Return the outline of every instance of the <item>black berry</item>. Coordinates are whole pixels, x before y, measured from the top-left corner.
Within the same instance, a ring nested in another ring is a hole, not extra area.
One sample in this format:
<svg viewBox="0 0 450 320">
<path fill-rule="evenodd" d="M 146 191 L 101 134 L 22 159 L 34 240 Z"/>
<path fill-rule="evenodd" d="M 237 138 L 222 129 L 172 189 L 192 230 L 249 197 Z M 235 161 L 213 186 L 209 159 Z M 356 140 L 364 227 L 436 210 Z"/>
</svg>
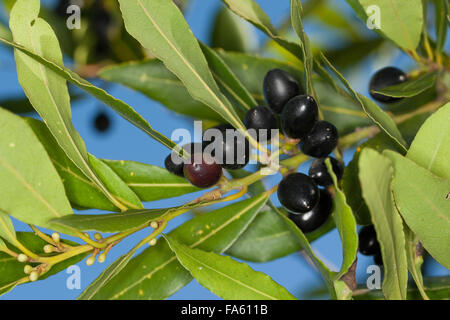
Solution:
<svg viewBox="0 0 450 320">
<path fill-rule="evenodd" d="M 217 163 L 221 164 L 223 168 L 231 170 L 241 169 L 246 166 L 250 158 L 250 145 L 247 139 L 237 130 L 229 124 L 223 124 L 207 130 L 203 133 L 203 142 L 206 154 L 207 153 L 211 152 L 211 155 L 215 157 Z M 216 141 L 218 137 L 215 135 L 219 135 L 220 139 Z"/>
<path fill-rule="evenodd" d="M 311 211 L 317 204 L 319 200 L 319 191 L 317 186 L 311 178 L 304 174 L 300 173 L 292 173 L 283 178 L 278 187 L 278 198 L 281 204 L 289 211 L 295 213 L 305 213 Z"/>
<path fill-rule="evenodd" d="M 164 162 L 165 166 L 166 169 L 170 172 L 178 176 L 183 177 L 184 177 L 183 168 L 184 170 L 184 162 L 182 158 L 175 152 L 173 152 L 167 156 Z M 181 147 L 191 155 L 196 152 L 201 152 L 202 148 L 202 144 L 200 143 L 189 143 L 184 145 Z"/>
<path fill-rule="evenodd" d="M 272 110 L 277 113 L 281 113 L 286 103 L 292 98 L 300 94 L 300 88 L 298 82 L 288 73 L 280 69 L 271 69 L 266 75 L 264 80 L 263 89 L 264 95 L 267 103 Z"/>
<path fill-rule="evenodd" d="M 359 233 L 359 251 L 364 255 L 373 255 L 377 254 L 380 250 L 380 248 L 379 244 L 377 240 L 375 228 L 373 226 L 366 226 L 362 228 L 361 229 Z"/>
<path fill-rule="evenodd" d="M 316 158 L 320 158 L 328 156 L 335 148 L 338 142 L 338 131 L 334 125 L 326 121 L 318 121 L 314 126 L 311 131 L 304 136 L 300 143 L 300 147 L 301 151 L 305 154 Z"/>
<path fill-rule="evenodd" d="M 247 129 L 252 129 L 256 130 L 256 139 L 262 142 L 266 142 L 270 141 L 272 137 L 271 132 L 272 129 L 278 129 L 278 122 L 275 115 L 271 109 L 265 107 L 259 106 L 251 109 L 247 112 L 245 116 L 244 123 Z M 259 130 L 266 130 L 265 136 L 261 135 Z"/>
<path fill-rule="evenodd" d="M 281 123 L 283 131 L 288 137 L 296 139 L 304 137 L 314 126 L 318 119 L 318 107 L 316 102 L 313 97 L 306 95 L 301 95 L 295 97 L 288 101 L 283 110 L 281 117 Z"/>
<path fill-rule="evenodd" d="M 106 113 L 102 112 L 101 112 L 97 114 L 94 119 L 94 126 L 97 131 L 102 133 L 108 131 L 111 125 L 111 121 L 109 117 Z"/>
<path fill-rule="evenodd" d="M 383 266 L 383 263 L 381 251 L 380 251 L 374 255 L 373 258 L 374 263 L 379 266 Z"/>
<path fill-rule="evenodd" d="M 325 162 L 326 158 L 320 158 L 313 161 L 310 167 L 308 174 L 316 183 L 318 185 L 326 187 L 334 184 L 332 178 L 328 172 Z M 333 157 L 328 157 L 331 162 L 333 171 L 336 176 L 337 180 L 340 180 L 342 177 L 344 169 L 342 164 Z"/>
<path fill-rule="evenodd" d="M 222 167 L 215 162 L 214 158 L 204 154 L 200 154 L 196 155 L 194 154 L 191 158 L 191 162 L 184 165 L 184 176 L 195 186 L 201 188 L 208 188 L 214 186 L 220 179 L 222 175 Z"/>
<path fill-rule="evenodd" d="M 313 232 L 322 226 L 328 219 L 332 212 L 333 202 L 330 194 L 325 190 L 320 190 L 320 199 L 317 205 L 310 211 L 306 213 L 298 214 L 290 213 L 289 218 L 305 233 Z"/>
<path fill-rule="evenodd" d="M 390 86 L 399 84 L 403 83 L 407 81 L 407 75 L 401 70 L 397 68 L 393 67 L 387 67 L 380 70 L 373 75 L 370 81 L 369 88 L 371 96 L 376 100 L 383 103 L 393 103 L 402 99 L 400 98 L 396 98 L 387 96 L 373 92 Z"/>
</svg>

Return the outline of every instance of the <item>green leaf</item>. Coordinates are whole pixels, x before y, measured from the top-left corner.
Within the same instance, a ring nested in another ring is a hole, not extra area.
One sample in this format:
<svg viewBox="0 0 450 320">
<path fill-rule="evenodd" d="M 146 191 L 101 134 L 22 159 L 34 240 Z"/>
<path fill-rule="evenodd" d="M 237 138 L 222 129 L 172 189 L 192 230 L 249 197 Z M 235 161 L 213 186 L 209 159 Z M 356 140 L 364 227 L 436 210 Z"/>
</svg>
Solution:
<svg viewBox="0 0 450 320">
<path fill-rule="evenodd" d="M 16 233 L 14 227 L 10 218 L 6 213 L 0 211 L 0 240 L 2 238 L 12 244 L 16 244 Z"/>
<path fill-rule="evenodd" d="M 179 263 L 164 238 L 160 238 L 155 246 L 145 250 L 131 261 L 126 268 L 107 284 L 92 294 L 82 296 L 85 299 L 166 299 L 190 282 L 193 278 Z M 266 202 L 268 195 L 262 194 L 256 197 L 238 202 L 202 215 L 197 216 L 169 233 L 170 236 L 194 248 L 221 253 L 226 251 L 246 229 Z"/>
<path fill-rule="evenodd" d="M 408 274 L 405 245 L 405 238 L 402 224 L 402 220 L 395 207 L 391 191 L 391 184 L 393 172 L 391 161 L 374 150 L 367 148 L 362 151 L 359 161 L 359 176 L 361 183 L 363 197 L 370 211 L 373 224 L 376 230 L 378 242 L 380 243 L 381 250 L 385 272 L 382 290 L 387 299 L 406 299 L 406 291 L 408 278 Z"/>
<path fill-rule="evenodd" d="M 9 31 L 8 27 L 4 25 L 4 24 L 0 22 L 0 37 L 4 38 L 8 40 L 11 40 L 12 38 L 11 32 Z"/>
<path fill-rule="evenodd" d="M 337 179 L 335 175 L 329 158 L 327 158 L 325 162 L 327 167 L 328 172 L 332 177 L 334 184 L 334 193 L 335 191 L 333 202 L 333 217 L 341 239 L 342 244 L 343 258 L 342 264 L 339 272 L 335 275 L 334 280 L 338 280 L 345 275 L 353 264 L 355 262 L 358 248 L 358 237 L 356 229 L 356 221 L 351 209 L 347 202 L 345 195 L 339 188 Z"/>
<path fill-rule="evenodd" d="M 421 36 L 424 21 L 423 12 L 422 0 L 358 0 L 366 12 L 368 12 L 372 6 L 377 6 L 379 11 L 380 25 L 380 32 L 399 46 L 407 50 L 414 51 L 419 44 Z"/>
<path fill-rule="evenodd" d="M 417 236 L 409 229 L 407 225 L 403 224 L 403 228 L 405 233 L 405 242 L 406 254 L 408 269 L 414 280 L 419 291 L 421 295 L 424 300 L 429 300 L 429 297 L 427 295 L 423 286 L 422 268 L 423 262 L 422 252 L 420 252 L 421 244 L 420 244 Z"/>
<path fill-rule="evenodd" d="M 370 119 L 403 148 L 407 150 L 406 142 L 404 140 L 393 119 L 385 112 L 374 102 L 368 98 L 362 95 L 355 92 L 351 87 L 349 83 L 337 69 L 328 61 L 326 57 L 322 53 L 321 58 L 325 64 L 337 77 L 341 82 L 347 89 L 352 96 L 360 105 L 363 111 L 367 114 Z"/>
<path fill-rule="evenodd" d="M 100 160 L 89 154 L 89 161 L 91 166 L 96 173 L 99 178 L 103 181 L 106 187 L 113 195 L 117 199 L 122 203 L 126 205 L 127 208 L 135 209 L 139 209 L 144 208 L 139 198 L 121 178 L 104 162 Z"/>
<path fill-rule="evenodd" d="M 450 130 L 449 126 L 450 120 L 450 103 L 448 103 L 436 112 L 422 125 L 407 154 L 407 157 L 436 175 L 446 179 L 450 181 L 450 169 L 449 165 L 450 153 Z"/>
<path fill-rule="evenodd" d="M 246 264 L 237 262 L 229 257 L 220 255 L 213 252 L 208 252 L 197 249 L 193 249 L 183 244 L 168 236 L 164 236 L 167 242 L 176 255 L 181 264 L 186 268 L 199 283 L 216 295 L 224 299 L 231 300 L 296 300 L 286 289 L 275 282 L 267 275 L 253 270 Z"/>
<path fill-rule="evenodd" d="M 254 50 L 257 45 L 256 41 L 252 40 L 256 38 L 255 32 L 250 27 L 247 22 L 244 21 L 225 6 L 222 6 L 217 13 L 212 30 L 211 39 L 212 47 L 217 48 L 221 48 L 227 51 L 244 52 L 249 52 Z"/>
<path fill-rule="evenodd" d="M 181 81 L 164 66 L 163 63 L 155 59 L 142 61 L 128 62 L 121 64 L 109 66 L 100 71 L 99 76 L 108 81 L 119 83 L 142 93 L 148 97 L 161 103 L 168 108 L 178 113 L 197 118 L 221 121 L 222 118 L 208 107 L 200 102 L 195 100 L 191 97 Z"/>
<path fill-rule="evenodd" d="M 24 274 L 24 268 L 25 264 L 19 262 L 14 258 L 0 251 L 0 273 L 3 275 L 0 278 L 0 296 L 13 289 L 16 285 L 21 284 L 20 279 L 27 281 L 27 275 Z M 50 256 L 43 252 L 43 248 L 47 243 L 33 233 L 27 232 L 17 232 L 17 238 L 24 246 L 41 256 Z M 38 280 L 44 280 L 51 276 L 64 270 L 68 267 L 77 263 L 87 256 L 88 253 L 84 253 L 65 260 L 55 265 L 46 273 L 40 276 Z M 61 241 L 73 246 L 77 245 L 79 244 L 66 240 Z M 11 246 L 10 249 L 16 252 L 20 251 Z M 34 266 L 37 264 L 30 264 Z"/>
<path fill-rule="evenodd" d="M 230 101 L 235 101 L 235 105 L 238 104 L 244 112 L 256 106 L 257 103 L 253 97 L 222 59 L 216 52 L 204 44 L 200 43 L 201 48 L 207 60 L 212 73 L 221 90 L 226 94 Z"/>
<path fill-rule="evenodd" d="M 447 18 L 450 12 L 450 5 L 447 1 L 434 0 L 435 9 L 436 17 L 436 51 L 441 54 L 444 50 L 448 32 L 448 22 Z"/>
<path fill-rule="evenodd" d="M 73 206 L 84 208 L 94 208 L 113 211 L 118 210 L 94 184 L 84 174 L 67 156 L 61 148 L 44 123 L 38 120 L 30 118 L 23 118 L 27 123 L 44 147 L 60 177 L 63 182 L 67 197 Z"/>
<path fill-rule="evenodd" d="M 171 0 L 119 0 L 120 6 L 127 31 L 157 58 L 164 62 L 167 68 L 175 74 L 184 84 L 193 98 L 205 104 L 215 111 L 236 128 L 245 131 L 244 127 L 230 103 L 220 91 L 209 69 L 205 58 L 201 51 L 198 43 L 180 11 Z M 176 34 L 172 31 L 176 29 Z"/>
<path fill-rule="evenodd" d="M 419 166 L 412 161 L 396 153 L 389 151 L 383 153 L 392 160 L 394 167 L 393 194 L 396 206 L 409 228 L 416 234 L 425 248 L 436 260 L 447 268 L 450 268 L 450 252 L 447 245 L 442 245 L 450 243 L 450 215 L 448 195 L 450 188 L 450 181 L 436 176 L 429 171 Z"/>
<path fill-rule="evenodd" d="M 408 97 L 408 98 L 416 96 L 430 88 L 436 83 L 437 73 L 433 73 L 426 73 L 416 78 L 400 84 L 383 88 L 384 89 L 373 91 L 376 93 L 391 97 L 401 98 Z"/>
<path fill-rule="evenodd" d="M 0 251 L 1 253 L 4 249 L 8 248 L 7 247 L 4 241 L 0 238 Z M 1 291 L 0 294 L 1 296 Z"/>
<path fill-rule="evenodd" d="M 179 177 L 170 173 L 164 168 L 159 167 L 152 165 L 132 161 L 116 160 L 101 160 L 104 162 L 135 192 L 141 200 L 145 202 L 152 201 L 174 197 L 201 190 L 188 182 L 185 178 Z"/>
<path fill-rule="evenodd" d="M 255 262 L 268 262 L 291 254 L 300 251 L 302 248 L 296 237 L 284 221 L 277 213 L 274 209 L 268 209 L 259 213 L 253 222 L 243 234 L 226 253 L 239 259 Z M 330 231 L 334 228 L 334 223 L 331 218 L 327 223 L 316 231 L 305 235 L 307 239 L 310 243 L 319 238 Z"/>
<path fill-rule="evenodd" d="M 2 184 L 0 194 L 0 209 L 23 222 L 44 227 L 48 226 L 47 221 L 53 218 L 69 215 L 73 213 L 64 191 L 64 187 L 46 152 L 33 132 L 21 118 L 3 109 L 0 109 L 0 180 L 6 182 Z"/>
<path fill-rule="evenodd" d="M 303 9 L 300 0 L 291 0 L 291 19 L 293 28 L 300 40 L 300 44 L 302 52 L 302 59 L 305 69 L 305 73 L 306 93 L 315 97 L 316 98 L 312 77 L 313 67 L 314 63 L 313 59 L 313 55 L 309 38 L 307 36 L 304 30 L 302 19 L 302 13 Z"/>
<path fill-rule="evenodd" d="M 15 56 L 19 81 L 31 103 L 44 120 L 59 144 L 70 158 L 102 191 L 112 201 L 119 207 L 124 208 L 109 193 L 89 166 L 85 144 L 73 126 L 71 119 L 70 98 L 66 82 L 56 74 L 51 72 L 33 59 L 19 50 L 15 50 Z M 45 21 L 38 17 L 41 3 L 37 0 L 18 0 L 11 13 L 10 24 L 14 40 L 36 54 L 53 61 L 63 66 L 62 55 L 57 39 L 52 29 Z M 40 41 L 32 41 L 37 39 Z"/>
</svg>

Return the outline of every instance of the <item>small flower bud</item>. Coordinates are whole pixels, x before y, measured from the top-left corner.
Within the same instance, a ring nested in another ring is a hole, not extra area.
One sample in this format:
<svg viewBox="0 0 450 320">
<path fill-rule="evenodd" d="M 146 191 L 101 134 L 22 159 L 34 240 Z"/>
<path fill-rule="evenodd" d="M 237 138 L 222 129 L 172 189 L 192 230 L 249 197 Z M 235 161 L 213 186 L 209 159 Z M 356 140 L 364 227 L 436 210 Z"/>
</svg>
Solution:
<svg viewBox="0 0 450 320">
<path fill-rule="evenodd" d="M 55 243 L 59 243 L 60 241 L 60 234 L 55 232 L 55 233 L 52 234 L 52 238 Z"/>
<path fill-rule="evenodd" d="M 24 254 L 19 254 L 17 257 L 17 259 L 18 261 L 23 263 L 24 262 L 28 261 L 28 256 L 27 256 Z"/>
<path fill-rule="evenodd" d="M 39 276 L 38 272 L 36 271 L 32 271 L 29 276 L 29 280 L 32 282 L 34 282 L 38 280 Z"/>
<path fill-rule="evenodd" d="M 54 251 L 54 247 L 51 245 L 45 245 L 43 249 L 44 252 L 48 254 L 53 252 Z"/>
<path fill-rule="evenodd" d="M 98 257 L 98 262 L 100 263 L 104 263 L 106 259 L 106 255 L 105 253 L 101 253 Z"/>
<path fill-rule="evenodd" d="M 158 223 L 156 221 L 152 221 L 150 226 L 155 229 L 158 228 Z"/>
<path fill-rule="evenodd" d="M 152 239 L 149 243 L 150 246 L 152 246 L 156 245 L 157 241 L 156 238 L 154 239 Z"/>
<path fill-rule="evenodd" d="M 29 265 L 26 265 L 24 268 L 24 272 L 25 274 L 29 274 L 33 271 L 33 267 Z"/>
<path fill-rule="evenodd" d="M 86 261 L 86 265 L 88 266 L 92 266 L 95 262 L 95 258 L 96 257 L 93 256 L 89 257 Z"/>
<path fill-rule="evenodd" d="M 101 234 L 99 233 L 95 233 L 94 235 L 94 239 L 98 241 L 102 240 L 103 239 Z"/>
</svg>

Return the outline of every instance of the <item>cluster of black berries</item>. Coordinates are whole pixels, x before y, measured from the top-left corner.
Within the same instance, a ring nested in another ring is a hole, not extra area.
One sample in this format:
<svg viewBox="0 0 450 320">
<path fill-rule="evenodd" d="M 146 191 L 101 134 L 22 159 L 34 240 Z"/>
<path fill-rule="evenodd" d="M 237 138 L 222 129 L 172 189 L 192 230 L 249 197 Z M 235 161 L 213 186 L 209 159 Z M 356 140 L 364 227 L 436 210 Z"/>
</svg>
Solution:
<svg viewBox="0 0 450 320">
<path fill-rule="evenodd" d="M 327 187 L 333 184 L 332 178 L 328 173 L 325 162 L 330 153 L 336 148 L 338 140 L 338 131 L 334 125 L 326 121 L 320 121 L 318 107 L 314 98 L 308 95 L 302 94 L 298 82 L 288 73 L 279 69 L 275 69 L 268 72 L 264 81 L 264 96 L 271 109 L 280 115 L 282 129 L 285 136 L 293 140 L 300 139 L 299 147 L 304 154 L 317 158 L 312 164 L 309 170 L 309 176 L 301 173 L 292 173 L 284 177 L 278 188 L 278 196 L 280 203 L 290 212 L 290 217 L 304 233 L 311 232 L 317 229 L 326 222 L 332 211 L 332 197 L 326 189 L 319 189 L 319 186 Z M 342 178 L 343 170 L 342 164 L 335 159 L 330 157 L 333 169 L 338 179 Z"/>
<path fill-rule="evenodd" d="M 362 227 L 359 233 L 359 250 L 361 254 L 369 256 L 373 256 L 375 264 L 379 265 L 383 265 L 381 252 L 379 243 L 377 239 L 375 229 L 372 224 L 371 226 Z"/>
</svg>

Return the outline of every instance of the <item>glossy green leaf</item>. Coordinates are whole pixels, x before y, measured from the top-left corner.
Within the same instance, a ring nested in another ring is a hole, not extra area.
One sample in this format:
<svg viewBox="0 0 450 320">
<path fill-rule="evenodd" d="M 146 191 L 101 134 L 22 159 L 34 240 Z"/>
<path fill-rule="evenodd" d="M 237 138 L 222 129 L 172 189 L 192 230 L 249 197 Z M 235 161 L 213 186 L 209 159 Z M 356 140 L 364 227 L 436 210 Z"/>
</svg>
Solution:
<svg viewBox="0 0 450 320">
<path fill-rule="evenodd" d="M 376 93 L 382 94 L 386 96 L 400 98 L 408 97 L 408 98 L 416 96 L 430 88 L 434 85 L 436 81 L 437 75 L 436 73 L 426 73 L 416 78 L 400 84 L 383 88 L 384 89 L 373 91 Z"/>
<path fill-rule="evenodd" d="M 155 246 L 147 249 L 130 261 L 126 268 L 106 285 L 90 296 L 83 295 L 83 299 L 166 299 L 190 282 L 193 278 L 179 263 L 164 238 L 160 238 Z M 266 202 L 267 197 L 264 193 L 256 197 L 238 202 L 202 215 L 197 216 L 169 233 L 171 237 L 194 248 L 221 253 L 226 251 L 246 229 Z"/>
<path fill-rule="evenodd" d="M 104 162 L 100 160 L 89 154 L 89 161 L 92 168 L 96 173 L 99 178 L 103 181 L 106 187 L 113 195 L 113 196 L 128 208 L 135 209 L 139 209 L 144 208 L 139 198 L 121 178 Z"/>
<path fill-rule="evenodd" d="M 427 295 L 423 286 L 423 280 L 422 271 L 423 259 L 422 252 L 420 252 L 421 245 L 417 236 L 403 223 L 403 227 L 405 235 L 405 246 L 408 269 L 413 278 L 416 285 L 421 295 L 424 300 L 429 300 L 429 297 Z"/>
<path fill-rule="evenodd" d="M 268 209 L 259 213 L 253 222 L 243 234 L 226 253 L 239 259 L 255 262 L 267 262 L 292 254 L 301 250 L 301 245 L 282 218 L 277 213 L 274 209 Z M 329 219 L 327 223 L 316 231 L 305 235 L 307 239 L 310 243 L 332 230 L 335 226 L 333 220 Z"/>
<path fill-rule="evenodd" d="M 0 194 L 0 209 L 23 222 L 40 226 L 47 227 L 47 221 L 53 218 L 69 215 L 73 213 L 64 191 L 64 187 L 47 153 L 25 121 L 6 110 L 0 108 L 0 180 L 9 182 L 3 184 Z"/>
<path fill-rule="evenodd" d="M 7 248 L 5 243 L 0 237 L 0 252 L 1 252 L 6 248 Z M 0 293 L 1 295 L 1 291 Z"/>
<path fill-rule="evenodd" d="M 422 0 L 359 0 L 360 3 L 367 12 L 371 12 L 375 6 L 376 10 L 378 10 L 380 21 L 380 30 L 382 34 L 404 49 L 409 50 L 415 50 L 419 44 L 424 20 L 423 13 Z"/>
<path fill-rule="evenodd" d="M 4 38 L 8 40 L 12 40 L 12 36 L 10 31 L 9 30 L 7 26 L 3 25 L 4 24 L 0 22 L 0 37 Z"/>
<path fill-rule="evenodd" d="M 60 177 L 63 182 L 67 197 L 74 206 L 82 208 L 94 208 L 113 211 L 118 210 L 95 185 L 91 182 L 75 164 L 71 161 L 60 147 L 45 124 L 38 120 L 30 118 L 23 118 L 27 123 L 44 147 Z"/>
<path fill-rule="evenodd" d="M 450 103 L 448 103 L 437 111 L 422 125 L 407 154 L 407 157 L 436 175 L 446 179 L 450 181 L 450 129 L 449 125 L 450 121 Z"/>
<path fill-rule="evenodd" d="M 127 31 L 157 58 L 164 62 L 167 68 L 175 74 L 183 83 L 192 97 L 210 107 L 236 128 L 245 131 L 244 127 L 230 103 L 220 91 L 209 69 L 205 58 L 198 44 L 182 14 L 171 0 L 119 0 L 120 6 Z M 172 31 L 176 29 L 176 34 Z"/>
<path fill-rule="evenodd" d="M 0 211 L 0 239 L 2 238 L 12 244 L 16 244 L 16 233 L 14 227 L 10 218 L 6 213 Z"/>
<path fill-rule="evenodd" d="M 377 125 L 387 134 L 403 148 L 407 150 L 406 142 L 404 140 L 393 119 L 385 112 L 374 102 L 368 98 L 362 95 L 355 92 L 351 87 L 349 83 L 337 69 L 328 61 L 326 57 L 322 53 L 321 58 L 324 63 L 336 76 L 347 89 L 352 96 L 360 105 L 362 109 L 375 124 Z"/>
<path fill-rule="evenodd" d="M 165 236 L 166 241 L 168 242 L 170 247 L 175 253 L 179 262 L 184 266 L 199 283 L 216 295 L 224 299 L 231 300 L 293 300 L 297 299 L 283 287 L 276 283 L 267 275 L 253 270 L 246 264 L 238 262 L 226 256 L 223 256 L 213 252 L 208 252 L 197 249 L 193 249 L 177 241 L 169 236 Z"/>
<path fill-rule="evenodd" d="M 439 262 L 447 268 L 450 268 L 450 251 L 447 244 L 450 244 L 450 204 L 448 200 L 448 195 L 450 188 L 450 181 L 436 176 L 429 171 L 418 165 L 412 161 L 394 152 L 386 151 L 383 153 L 392 160 L 394 167 L 393 193 L 396 206 L 409 228 L 416 234 L 427 251 Z"/>
<path fill-rule="evenodd" d="M 402 220 L 396 209 L 392 196 L 391 189 L 391 184 L 393 172 L 391 161 L 374 150 L 367 148 L 362 151 L 359 161 L 359 176 L 361 184 L 363 197 L 370 211 L 373 224 L 376 230 L 378 242 L 380 243 L 385 273 L 382 290 L 387 299 L 406 299 L 406 291 L 408 278 L 408 274 L 405 245 L 405 237 L 402 224 Z"/>
<path fill-rule="evenodd" d="M 218 11 L 212 28 L 211 41 L 212 47 L 217 48 L 221 48 L 227 51 L 244 52 L 249 52 L 254 51 L 257 46 L 255 39 L 256 35 L 250 25 L 239 17 L 226 7 L 222 6 Z"/>
<path fill-rule="evenodd" d="M 129 62 L 121 64 L 109 66 L 100 71 L 99 76 L 108 81 L 119 83 L 142 93 L 148 97 L 157 101 L 175 112 L 200 119 L 221 120 L 222 118 L 208 107 L 200 102 L 195 100 L 191 97 L 181 81 L 164 66 L 163 63 L 155 59 L 151 59 L 143 61 Z"/>
<path fill-rule="evenodd" d="M 195 192 L 200 190 L 188 182 L 185 178 L 179 177 L 170 173 L 164 168 L 159 167 L 152 165 L 132 161 L 116 160 L 101 160 L 104 162 L 135 192 L 142 201 L 146 202 L 174 197 L 189 193 Z"/>
<path fill-rule="evenodd" d="M 342 245 L 343 259 L 340 270 L 334 278 L 334 280 L 338 280 L 347 273 L 354 262 L 355 262 L 358 248 L 358 238 L 356 228 L 356 221 L 351 209 L 347 202 L 345 195 L 339 188 L 337 179 L 332 168 L 329 158 L 327 158 L 325 162 L 329 173 L 333 179 L 335 190 L 334 188 L 333 211 L 333 217 L 341 239 Z"/>
<path fill-rule="evenodd" d="M 201 48 L 207 60 L 212 73 L 221 90 L 226 94 L 230 101 L 235 101 L 235 105 L 239 105 L 244 112 L 240 112 L 244 115 L 246 111 L 257 105 L 257 103 L 253 97 L 222 59 L 216 52 L 203 43 L 200 43 Z"/>
<path fill-rule="evenodd" d="M 41 116 L 60 145 L 69 157 L 102 191 L 112 202 L 117 202 L 104 186 L 89 166 L 85 144 L 73 126 L 71 119 L 70 98 L 65 80 L 47 69 L 23 52 L 15 49 L 15 56 L 19 81 L 32 105 Z M 41 3 L 37 0 L 18 0 L 11 13 L 10 24 L 14 40 L 37 55 L 47 58 L 59 65 L 63 65 L 61 51 L 56 37 L 52 29 L 45 21 L 38 17 Z M 33 38 L 40 40 L 33 42 Z M 117 203 L 119 207 L 123 206 Z"/>
<path fill-rule="evenodd" d="M 450 13 L 450 5 L 448 1 L 434 0 L 435 9 L 436 17 L 436 49 L 438 53 L 444 52 L 445 44 L 447 39 L 448 31 L 448 17 Z"/>
<path fill-rule="evenodd" d="M 0 273 L 3 275 L 0 278 L 0 295 L 4 294 L 13 289 L 21 280 L 27 277 L 24 273 L 24 268 L 25 264 L 19 262 L 14 258 L 0 251 Z M 33 233 L 29 232 L 17 232 L 17 239 L 26 247 L 41 256 L 50 256 L 43 252 L 43 248 L 47 243 Z M 55 265 L 46 273 L 40 276 L 38 280 L 43 280 L 66 269 L 68 267 L 77 263 L 87 256 L 87 252 L 73 257 Z M 78 244 L 64 239 L 63 242 L 73 246 Z M 20 251 L 11 246 L 8 247 L 15 252 L 19 252 Z M 36 264 L 30 264 L 34 266 Z"/>
</svg>

